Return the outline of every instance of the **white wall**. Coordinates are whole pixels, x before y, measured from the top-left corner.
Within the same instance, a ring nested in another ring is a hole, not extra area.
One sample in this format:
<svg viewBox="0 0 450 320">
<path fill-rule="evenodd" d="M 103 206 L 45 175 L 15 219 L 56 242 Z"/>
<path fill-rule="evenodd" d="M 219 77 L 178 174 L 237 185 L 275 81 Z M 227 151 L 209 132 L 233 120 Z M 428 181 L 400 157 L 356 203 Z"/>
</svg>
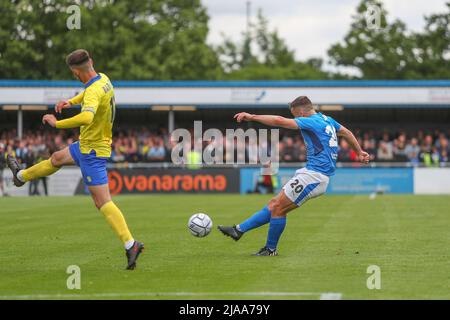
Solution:
<svg viewBox="0 0 450 320">
<path fill-rule="evenodd" d="M 450 168 L 416 168 L 414 171 L 414 194 L 450 194 Z"/>
</svg>

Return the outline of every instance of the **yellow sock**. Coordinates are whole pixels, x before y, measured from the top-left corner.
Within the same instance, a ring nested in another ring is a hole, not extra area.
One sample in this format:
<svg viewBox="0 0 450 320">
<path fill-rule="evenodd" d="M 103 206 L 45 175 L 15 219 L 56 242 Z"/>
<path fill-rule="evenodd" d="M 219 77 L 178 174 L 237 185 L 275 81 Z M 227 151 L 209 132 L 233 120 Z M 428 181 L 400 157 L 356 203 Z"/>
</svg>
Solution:
<svg viewBox="0 0 450 320">
<path fill-rule="evenodd" d="M 61 168 L 53 166 L 50 159 L 49 159 L 42 161 L 31 167 L 27 169 L 23 170 L 20 171 L 21 178 L 25 182 L 47 176 L 51 175 L 60 169 Z"/>
<path fill-rule="evenodd" d="M 133 238 L 129 230 L 126 222 L 122 213 L 119 208 L 115 205 L 113 201 L 109 201 L 100 208 L 100 210 L 105 217 L 107 221 L 123 243 L 133 240 Z"/>
</svg>

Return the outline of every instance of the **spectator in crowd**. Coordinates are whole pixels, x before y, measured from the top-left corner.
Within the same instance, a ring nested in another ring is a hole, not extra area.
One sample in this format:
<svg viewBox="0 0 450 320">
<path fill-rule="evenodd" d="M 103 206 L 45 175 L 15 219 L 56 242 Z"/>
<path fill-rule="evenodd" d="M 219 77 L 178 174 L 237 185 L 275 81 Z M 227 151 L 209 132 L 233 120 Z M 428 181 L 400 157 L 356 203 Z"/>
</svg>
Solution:
<svg viewBox="0 0 450 320">
<path fill-rule="evenodd" d="M 298 162 L 299 160 L 300 153 L 300 149 L 299 145 L 294 143 L 294 141 L 292 137 L 286 137 L 282 143 L 279 145 L 284 147 L 280 151 L 280 161 L 283 162 Z"/>
<path fill-rule="evenodd" d="M 131 130 L 127 132 L 127 136 L 124 140 L 124 144 L 126 156 L 128 162 L 138 162 L 140 159 L 138 152 L 138 145 L 136 137 L 133 131 L 132 132 Z"/>
<path fill-rule="evenodd" d="M 446 135 L 443 133 L 437 133 L 436 137 L 437 137 L 436 141 L 435 142 L 435 146 L 439 149 L 440 149 L 442 144 L 446 144 L 448 142 L 447 139 Z"/>
<path fill-rule="evenodd" d="M 431 166 L 449 162 L 450 151 L 448 137 L 449 132 L 435 131 L 431 134 L 422 130 L 407 133 L 401 131 L 392 142 L 388 132 L 384 132 L 379 140 L 376 131 L 364 129 L 365 130 L 355 130 L 358 141 L 371 156 L 371 161 L 398 161 Z M 111 162 L 156 162 L 171 161 L 171 153 L 173 148 L 178 142 L 172 141 L 167 131 L 163 129 L 153 130 L 144 127 L 134 130 L 122 130 L 114 133 Z M 47 130 L 25 131 L 22 139 L 16 139 L 17 133 L 15 129 L 0 131 L 0 144 L 4 153 L 6 152 L 18 157 L 24 167 L 33 163 L 38 155 L 44 151 L 52 152 L 61 149 L 70 144 L 78 138 L 76 132 L 68 130 L 63 132 Z M 291 136 L 287 135 L 280 140 L 279 147 L 280 162 L 306 162 L 306 147 L 300 135 Z M 247 141 L 240 145 L 245 152 L 238 152 L 236 139 L 227 142 L 225 134 L 220 149 L 213 152 L 216 163 L 226 163 L 227 159 L 236 161 L 239 153 L 240 159 L 244 157 L 247 162 L 256 155 L 250 153 L 251 147 Z M 352 162 L 357 160 L 355 155 L 348 146 L 347 142 L 341 139 L 339 147 L 339 162 Z M 258 156 L 264 153 L 269 155 L 271 144 L 259 144 Z M 212 150 L 220 143 L 211 140 L 203 143 L 204 150 L 208 148 Z M 391 131 L 393 138 L 395 133 Z"/>
<path fill-rule="evenodd" d="M 389 134 L 385 132 L 382 139 L 379 143 L 377 154 L 377 160 L 380 161 L 391 161 L 394 159 L 393 146 L 392 142 L 390 141 Z"/>
<path fill-rule="evenodd" d="M 116 163 L 121 162 L 125 162 L 125 157 L 122 153 L 119 147 L 117 146 L 115 146 L 113 150 L 112 148 L 111 159 L 111 161 Z"/>
<path fill-rule="evenodd" d="M 344 162 L 350 162 L 351 160 L 351 149 L 348 143 L 345 139 L 341 139 L 340 141 L 340 145 L 338 153 L 338 157 L 339 161 Z"/>
<path fill-rule="evenodd" d="M 438 136 L 440 137 L 436 140 L 435 147 L 437 148 L 439 155 L 439 161 L 442 163 L 449 162 L 449 155 L 450 151 L 449 142 L 447 138 L 444 133 L 440 133 Z"/>
<path fill-rule="evenodd" d="M 367 135 L 366 139 L 365 137 L 362 144 L 364 150 L 369 154 L 370 160 L 370 161 L 374 161 L 377 153 L 377 151 L 375 147 L 375 141 L 374 139 L 370 139 Z"/>
<path fill-rule="evenodd" d="M 164 145 L 164 141 L 163 139 L 159 137 L 154 137 L 156 138 L 153 138 L 147 154 L 149 161 L 156 162 L 161 162 L 165 160 L 166 156 L 166 151 Z"/>
<path fill-rule="evenodd" d="M 394 140 L 393 148 L 394 160 L 400 162 L 406 162 L 407 160 L 406 151 L 406 147 L 407 143 L 406 134 L 402 133 Z"/>
<path fill-rule="evenodd" d="M 420 158 L 424 164 L 424 165 L 428 167 L 437 166 L 439 165 L 440 158 L 439 153 L 437 148 L 433 146 L 432 148 L 431 146 L 431 150 L 427 150 L 423 151 L 420 155 Z"/>
<path fill-rule="evenodd" d="M 446 139 L 442 141 L 439 148 L 438 149 L 440 160 L 441 163 L 449 162 L 449 156 L 450 150 L 447 139 Z"/>
<path fill-rule="evenodd" d="M 419 156 L 420 160 L 424 163 L 425 166 L 438 166 L 439 162 L 439 153 L 438 149 L 433 143 L 433 138 L 431 134 L 427 134 L 424 138 L 421 148 L 421 152 Z"/>
<path fill-rule="evenodd" d="M 410 162 L 414 164 L 418 164 L 419 162 L 420 147 L 419 147 L 417 138 L 414 138 L 414 136 L 406 146 L 405 149 L 405 154 L 407 158 L 409 161 Z"/>
<path fill-rule="evenodd" d="M 422 145 L 421 150 L 423 153 L 432 153 L 433 143 L 433 137 L 429 134 L 428 134 L 424 137 Z"/>
<path fill-rule="evenodd" d="M 194 145 L 192 142 L 191 146 L 191 150 L 187 152 L 186 158 L 186 162 L 187 168 L 193 170 L 200 169 L 202 164 L 202 154 L 196 150 L 195 151 Z"/>
<path fill-rule="evenodd" d="M 420 160 L 424 163 L 425 166 L 437 166 L 439 162 L 439 154 L 436 147 L 433 144 L 433 139 L 432 135 L 428 134 L 424 136 L 424 139 L 421 148 L 421 152 L 419 155 Z"/>
</svg>

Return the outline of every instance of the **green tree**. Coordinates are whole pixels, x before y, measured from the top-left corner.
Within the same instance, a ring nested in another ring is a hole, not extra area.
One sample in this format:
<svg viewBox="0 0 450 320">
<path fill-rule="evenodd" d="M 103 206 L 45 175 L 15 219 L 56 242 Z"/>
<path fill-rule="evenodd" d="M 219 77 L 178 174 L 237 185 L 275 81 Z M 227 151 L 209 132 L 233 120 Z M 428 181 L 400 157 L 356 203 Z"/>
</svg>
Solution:
<svg viewBox="0 0 450 320">
<path fill-rule="evenodd" d="M 255 80 L 264 79 L 268 80 L 297 79 L 322 79 L 330 77 L 327 73 L 321 71 L 322 63 L 321 59 L 312 59 L 306 62 L 300 62 L 295 59 L 294 51 L 288 48 L 284 40 L 281 38 L 276 30 L 269 30 L 268 21 L 259 10 L 256 23 L 251 25 L 251 31 L 243 33 L 243 41 L 234 42 L 225 36 L 224 43 L 217 48 L 218 55 L 225 73 L 223 78 L 237 80 Z"/>
<path fill-rule="evenodd" d="M 2 15 L 0 22 L 0 78 L 33 79 L 67 79 L 71 77 L 70 72 L 64 66 L 64 59 L 67 53 L 81 46 L 91 52 L 98 69 L 106 72 L 114 79 L 215 79 L 221 76 L 221 68 L 215 52 L 206 43 L 208 16 L 200 0 L 136 0 L 132 1 L 116 0 L 82 0 L 75 2 L 81 7 L 81 29 L 69 30 L 65 24 L 69 14 L 65 11 L 74 1 L 62 0 L 31 1 L 27 0 L 0 0 Z"/>
<path fill-rule="evenodd" d="M 364 0 L 357 6 L 357 13 L 354 17 L 349 31 L 342 42 L 332 45 L 328 52 L 332 63 L 338 66 L 350 66 L 359 69 L 364 79 L 412 79 L 435 78 L 449 78 L 449 68 L 443 68 L 449 61 L 449 12 L 428 17 L 426 30 L 422 33 L 411 33 L 403 22 L 399 20 L 388 22 L 387 17 L 387 12 L 384 8 L 382 2 L 378 0 Z M 370 23 L 375 20 L 367 19 L 368 6 L 378 7 L 380 11 L 378 27 Z"/>
<path fill-rule="evenodd" d="M 448 11 L 440 14 L 435 14 L 425 17 L 426 25 L 424 31 L 415 35 L 417 43 L 417 47 L 414 52 L 418 63 L 417 63 L 415 72 L 423 78 L 438 79 L 450 79 L 450 1 L 446 5 Z"/>
</svg>

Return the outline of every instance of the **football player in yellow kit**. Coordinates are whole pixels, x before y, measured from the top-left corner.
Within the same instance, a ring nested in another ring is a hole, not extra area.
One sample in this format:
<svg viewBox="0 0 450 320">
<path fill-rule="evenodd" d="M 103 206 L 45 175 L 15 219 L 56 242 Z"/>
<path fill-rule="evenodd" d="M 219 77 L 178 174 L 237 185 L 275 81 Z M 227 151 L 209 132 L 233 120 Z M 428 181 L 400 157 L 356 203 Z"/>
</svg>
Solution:
<svg viewBox="0 0 450 320">
<path fill-rule="evenodd" d="M 51 175 L 58 171 L 62 166 L 75 164 L 80 167 L 84 182 L 88 188 L 96 206 L 102 213 L 114 231 L 124 244 L 128 261 L 127 269 L 135 269 L 137 259 L 144 248 L 144 244 L 133 239 L 126 222 L 120 210 L 113 202 L 109 190 L 106 163 L 111 154 L 112 130 L 115 114 L 114 89 L 108 77 L 102 73 L 96 73 L 93 66 L 93 62 L 88 52 L 83 49 L 78 49 L 67 56 L 66 61 L 74 76 L 83 83 L 85 88 L 83 92 L 69 100 L 58 102 L 55 107 L 55 111 L 60 114 L 62 110 L 81 103 L 81 112 L 76 116 L 63 120 L 57 120 L 53 114 L 44 115 L 42 122 L 58 129 L 75 128 L 80 127 L 80 136 L 78 141 L 63 149 L 52 154 L 50 158 L 22 171 L 17 160 L 9 154 L 7 158 L 7 163 L 14 176 L 14 184 L 19 187 L 32 180 Z"/>
</svg>

